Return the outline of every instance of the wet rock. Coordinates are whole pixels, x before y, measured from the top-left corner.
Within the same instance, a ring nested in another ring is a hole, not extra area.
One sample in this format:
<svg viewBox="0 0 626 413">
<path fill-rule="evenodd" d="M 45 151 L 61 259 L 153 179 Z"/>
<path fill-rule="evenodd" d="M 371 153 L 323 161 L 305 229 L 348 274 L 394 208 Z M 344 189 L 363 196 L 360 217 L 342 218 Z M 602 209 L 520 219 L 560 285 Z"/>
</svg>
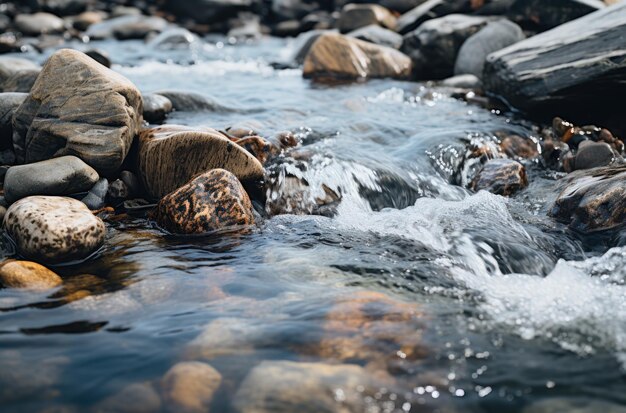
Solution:
<svg viewBox="0 0 626 413">
<path fill-rule="evenodd" d="M 402 34 L 406 34 L 416 29 L 427 20 L 434 19 L 455 13 L 467 13 L 472 12 L 476 7 L 473 0 L 429 0 L 423 2 L 416 7 L 403 14 L 397 21 L 396 31 Z"/>
<path fill-rule="evenodd" d="M 558 221 L 568 224 L 570 228 L 584 233 L 605 230 L 622 226 L 626 218 L 626 166 L 614 166 L 573 172 L 561 180 L 558 187 L 561 191 L 548 214 Z"/>
<path fill-rule="evenodd" d="M 62 279 L 55 273 L 43 266 L 34 262 L 10 260 L 0 263 L 0 284 L 6 288 L 19 288 L 41 290 L 50 289 L 62 284 Z"/>
<path fill-rule="evenodd" d="M 15 57 L 0 56 L 0 85 L 3 85 L 6 80 L 17 73 L 23 71 L 35 70 L 39 70 L 40 68 L 37 64 L 29 60 Z"/>
<path fill-rule="evenodd" d="M 0 29 L 0 54 L 5 53 L 19 52 L 24 43 L 12 32 L 5 32 Z"/>
<path fill-rule="evenodd" d="M 66 195 L 89 190 L 99 179 L 98 173 L 92 168 L 75 156 L 65 156 L 40 162 L 10 167 L 6 174 L 4 185 L 6 200 L 10 203 L 31 195 Z"/>
<path fill-rule="evenodd" d="M 38 2 L 42 7 L 42 9 L 49 12 L 59 16 L 66 16 L 75 14 L 83 12 L 86 8 L 94 3 L 93 0 L 38 0 Z"/>
<path fill-rule="evenodd" d="M 567 157 L 563 160 L 564 164 L 564 168 L 567 172 L 571 172 L 575 170 L 589 169 L 608 165 L 614 161 L 617 156 L 609 144 L 602 142 L 596 142 L 587 140 L 582 142 L 581 142 L 575 155 L 569 153 L 570 157 Z"/>
<path fill-rule="evenodd" d="M 458 75 L 445 79 L 440 83 L 444 86 L 455 88 L 474 89 L 479 89 L 482 87 L 482 83 L 479 78 L 474 75 L 470 74 L 465 74 L 463 75 Z"/>
<path fill-rule="evenodd" d="M 12 119 L 13 115 L 19 106 L 21 105 L 28 95 L 24 93 L 0 93 L 0 159 L 3 164 L 13 164 L 15 161 L 15 155 L 13 150 L 12 137 L 13 130 L 12 123 Z"/>
<path fill-rule="evenodd" d="M 255 15 L 247 16 L 243 21 L 239 22 L 239 17 L 237 20 L 238 22 L 228 31 L 227 36 L 230 39 L 235 39 L 236 41 L 257 40 L 261 38 L 263 30 L 260 23 L 260 18 Z"/>
<path fill-rule="evenodd" d="M 171 103 L 174 110 L 179 111 L 205 111 L 216 112 L 231 111 L 232 109 L 222 105 L 209 97 L 199 93 L 179 91 L 169 90 L 155 92 L 155 94 L 165 97 L 170 100 Z"/>
<path fill-rule="evenodd" d="M 597 412 L 610 413 L 626 413 L 626 407 L 611 402 L 600 400 L 595 400 L 587 398 L 572 397 L 570 398 L 549 398 L 535 402 L 523 409 L 522 413 L 593 413 Z"/>
<path fill-rule="evenodd" d="M 50 13 L 39 12 L 34 14 L 21 14 L 16 17 L 14 22 L 17 29 L 25 35 L 37 36 L 42 34 L 59 33 L 64 30 L 64 23 L 62 19 Z"/>
<path fill-rule="evenodd" d="M 515 0 L 507 13 L 514 21 L 518 22 L 526 27 L 542 31 L 550 29 L 599 10 L 606 6 L 599 0 L 554 0 L 550 1 L 540 0 Z"/>
<path fill-rule="evenodd" d="M 345 33 L 370 25 L 377 25 L 385 27 L 389 29 L 394 29 L 396 24 L 396 18 L 389 10 L 376 4 L 347 4 L 342 10 L 337 25 L 341 33 Z"/>
<path fill-rule="evenodd" d="M 220 318 L 211 322 L 204 327 L 202 332 L 193 340 L 188 345 L 185 352 L 185 359 L 196 359 L 211 360 L 218 357 L 249 354 L 253 351 L 254 345 L 263 342 L 265 336 L 262 329 L 259 325 L 246 319 L 232 318 Z"/>
<path fill-rule="evenodd" d="M 260 8 L 260 2 L 257 0 L 188 0 L 184 1 L 176 0 L 165 0 L 164 4 L 164 8 L 180 18 L 192 19 L 199 23 L 212 23 L 221 22 L 232 17 L 236 17 L 239 12 L 249 11 Z"/>
<path fill-rule="evenodd" d="M 326 77 L 342 79 L 375 78 L 383 78 L 388 77 L 402 79 L 407 79 L 411 76 L 412 66 L 409 57 L 394 49 L 377 45 L 337 34 L 322 34 L 312 46 L 304 61 L 303 73 L 304 77 L 322 78 Z"/>
<path fill-rule="evenodd" d="M 128 187 L 121 179 L 117 179 L 111 183 L 108 189 L 108 197 L 115 199 L 131 199 L 131 192 Z"/>
<path fill-rule="evenodd" d="M 278 153 L 278 148 L 274 147 L 271 143 L 264 139 L 258 136 L 248 136 L 241 139 L 237 140 L 237 144 L 242 147 L 251 154 L 263 165 L 267 162 L 268 158 L 273 155 Z"/>
<path fill-rule="evenodd" d="M 88 29 L 91 25 L 95 24 L 100 23 L 106 18 L 106 13 L 97 11 L 87 11 L 80 14 L 73 19 L 73 27 L 78 30 L 84 31 Z"/>
<path fill-rule="evenodd" d="M 221 133 L 209 128 L 194 129 L 175 125 L 167 125 L 146 130 L 141 133 L 139 139 L 139 175 L 145 189 L 152 199 L 159 199 L 165 195 L 188 183 L 191 179 L 200 173 L 218 168 L 224 169 L 232 173 L 241 181 L 260 180 L 264 174 L 263 165 L 248 152 L 234 143 Z"/>
<path fill-rule="evenodd" d="M 85 54 L 107 68 L 111 68 L 111 61 L 107 53 L 100 50 L 94 49 L 92 49 L 87 51 L 86 50 Z"/>
<path fill-rule="evenodd" d="M 233 227 L 254 225 L 254 219 L 250 199 L 241 184 L 233 174 L 223 169 L 214 169 L 197 177 L 187 184 L 173 192 L 163 197 L 157 206 L 155 217 L 158 224 L 165 229 L 173 233 L 183 234 L 205 233 Z"/>
<path fill-rule="evenodd" d="M 151 17 L 139 15 L 129 15 L 110 19 L 90 26 L 85 33 L 90 39 L 95 40 L 105 39 L 115 37 L 119 39 L 143 39 L 151 33 L 159 33 L 165 30 L 168 26 L 168 22 L 160 17 Z"/>
<path fill-rule="evenodd" d="M 367 412 L 366 397 L 371 396 L 383 387 L 389 388 L 391 380 L 382 374 L 376 375 L 359 366 L 346 364 L 334 365 L 319 363 L 303 363 L 287 361 L 264 361 L 252 369 L 241 385 L 233 399 L 236 412 L 243 413 L 298 412 L 305 413 Z M 336 400 L 336 389 L 341 389 L 341 401 Z"/>
<path fill-rule="evenodd" d="M 397 12 L 401 14 L 405 13 L 426 2 L 428 0 L 382 0 L 378 3 L 390 10 Z"/>
<path fill-rule="evenodd" d="M 336 31 L 326 30 L 313 30 L 302 34 L 295 40 L 295 44 L 294 48 L 295 52 L 292 59 L 295 63 L 299 64 L 303 64 L 310 50 L 313 45 L 321 35 L 328 33 L 336 33 Z"/>
<path fill-rule="evenodd" d="M 134 383 L 127 386 L 115 394 L 105 399 L 94 408 L 94 413 L 151 413 L 160 411 L 161 407 L 161 400 L 159 395 L 150 383 Z"/>
<path fill-rule="evenodd" d="M 97 210 L 103 208 L 105 205 L 105 201 L 109 186 L 108 180 L 106 178 L 102 178 L 90 189 L 87 195 L 80 200 L 91 210 Z"/>
<path fill-rule="evenodd" d="M 94 216 L 82 202 L 70 198 L 47 196 L 32 196 L 20 200 L 9 207 L 4 219 L 4 225 L 8 235 L 13 239 L 20 254 L 33 260 L 52 263 L 59 262 L 64 262 L 86 258 L 103 245 L 105 234 L 105 225 L 99 218 Z"/>
<path fill-rule="evenodd" d="M 29 93 L 33 86 L 36 80 L 39 75 L 40 71 L 39 69 L 28 70 L 20 71 L 16 73 L 9 77 L 3 82 L 2 87 L 3 92 Z"/>
<path fill-rule="evenodd" d="M 562 113 L 573 118 L 585 121 L 590 117 L 613 115 L 622 117 L 621 104 L 626 89 L 623 74 L 626 69 L 626 51 L 621 45 L 621 37 L 626 29 L 626 3 L 619 3 L 515 44 L 488 56 L 484 72 L 484 82 L 486 90 L 493 94 L 502 96 L 512 105 L 542 117 L 547 113 Z"/>
<path fill-rule="evenodd" d="M 347 34 L 349 36 L 372 43 L 397 49 L 401 47 L 403 41 L 402 36 L 393 31 L 389 30 L 377 25 L 369 25 L 353 31 Z"/>
<path fill-rule="evenodd" d="M 172 28 L 164 31 L 149 41 L 147 46 L 158 49 L 174 49 L 187 48 L 198 41 L 198 37 L 189 31 L 183 28 Z"/>
<path fill-rule="evenodd" d="M 181 362 L 172 367 L 164 376 L 161 381 L 162 394 L 164 403 L 167 409 L 174 412 L 187 413 L 201 413 L 208 412 L 215 393 L 220 386 L 222 381 L 222 377 L 220 373 L 207 363 L 199 362 Z"/>
<path fill-rule="evenodd" d="M 488 161 L 483 167 L 471 184 L 473 190 L 478 191 L 483 189 L 498 195 L 509 196 L 526 187 L 528 183 L 524 166 L 520 163 L 516 161 L 508 159 L 494 159 Z"/>
<path fill-rule="evenodd" d="M 539 155 L 538 146 L 536 142 L 529 138 L 528 139 L 515 135 L 508 135 L 501 140 L 500 145 L 502 152 L 511 158 L 524 159 L 531 159 L 536 157 Z"/>
<path fill-rule="evenodd" d="M 164 96 L 157 94 L 147 94 L 143 96 L 143 118 L 150 123 L 161 123 L 173 109 L 172 102 Z"/>
<path fill-rule="evenodd" d="M 401 51 L 407 54 L 413 62 L 415 71 L 418 77 L 424 79 L 443 79 L 453 75 L 458 52 L 466 40 L 490 22 L 490 18 L 479 16 L 470 16 L 453 14 L 441 18 L 429 20 L 413 31 L 404 36 Z"/>
<path fill-rule="evenodd" d="M 13 140 L 18 161 L 30 163 L 64 155 L 76 155 L 101 174 L 107 176 L 117 171 L 128 153 L 132 142 L 142 123 L 142 102 L 140 93 L 132 83 L 122 76 L 101 65 L 81 52 L 62 48 L 49 58 L 28 97 L 15 113 L 13 120 Z"/>
<path fill-rule="evenodd" d="M 463 44 L 460 49 L 455 63 L 454 72 L 456 75 L 463 74 L 472 74 L 480 78 L 482 78 L 484 64 L 487 57 L 491 53 L 502 49 L 524 39 L 525 35 L 519 26 L 507 20 L 497 20 L 488 24 L 475 34 L 469 37 Z"/>
</svg>

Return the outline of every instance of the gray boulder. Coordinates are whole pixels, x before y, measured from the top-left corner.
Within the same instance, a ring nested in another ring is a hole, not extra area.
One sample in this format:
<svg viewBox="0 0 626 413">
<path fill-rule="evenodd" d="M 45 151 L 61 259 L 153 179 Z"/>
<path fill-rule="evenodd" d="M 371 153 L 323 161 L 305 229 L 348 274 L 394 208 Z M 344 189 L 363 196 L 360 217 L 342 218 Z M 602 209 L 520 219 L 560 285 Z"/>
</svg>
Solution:
<svg viewBox="0 0 626 413">
<path fill-rule="evenodd" d="M 430 20 L 423 24 L 417 29 L 404 36 L 401 50 L 410 57 L 413 62 L 415 75 L 422 79 L 443 79 L 453 75 L 458 52 L 461 47 L 466 40 L 485 26 L 492 18 L 477 16 L 469 16 L 457 14 L 452 14 L 444 17 Z"/>
<path fill-rule="evenodd" d="M 5 177 L 4 188 L 4 194 L 7 201 L 12 203 L 22 198 L 33 195 L 68 195 L 89 190 L 99 179 L 98 173 L 92 168 L 75 156 L 65 156 L 30 164 L 14 166 L 8 169 Z"/>
<path fill-rule="evenodd" d="M 172 102 L 167 97 L 157 94 L 143 94 L 143 118 L 150 123 L 161 123 L 165 118 L 173 109 Z"/>
<path fill-rule="evenodd" d="M 0 59 L 0 85 L 3 85 L 5 81 L 17 73 L 24 71 L 35 70 L 39 70 L 40 66 L 33 62 L 29 60 L 15 57 L 1 56 Z"/>
<path fill-rule="evenodd" d="M 24 34 L 35 36 L 43 34 L 59 33 L 64 30 L 64 22 L 61 18 L 49 13 L 38 12 L 40 13 L 28 14 L 21 14 L 16 17 L 14 22 L 17 29 Z"/>
<path fill-rule="evenodd" d="M 397 21 L 396 30 L 398 33 L 405 34 L 417 29 L 420 25 L 428 20 L 437 18 L 456 13 L 469 13 L 473 11 L 472 0 L 428 0 L 400 16 Z"/>
<path fill-rule="evenodd" d="M 168 22 L 162 18 L 155 16 L 150 17 L 141 15 L 126 15 L 101 22 L 90 26 L 84 34 L 93 40 L 104 39 L 114 37 L 121 39 L 142 39 L 151 33 L 159 33 L 165 30 L 168 26 Z"/>
<path fill-rule="evenodd" d="M 489 23 L 478 32 L 467 39 L 462 45 L 457 57 L 454 70 L 455 75 L 468 74 L 472 74 L 479 78 L 482 78 L 483 69 L 487 56 L 493 52 L 500 50 L 524 39 L 525 36 L 521 28 L 516 24 L 507 20 L 500 20 Z"/>
<path fill-rule="evenodd" d="M 542 31 L 550 29 L 565 23 L 601 9 L 605 7 L 605 4 L 599 0 L 515 0 L 507 13 L 510 18 L 524 26 L 533 29 Z"/>
<path fill-rule="evenodd" d="M 353 31 L 347 34 L 348 36 L 380 45 L 398 49 L 401 47 L 403 40 L 402 36 L 395 32 L 375 24 L 372 24 Z"/>
<path fill-rule="evenodd" d="M 0 93 L 0 148 L 5 149 L 10 148 L 12 152 L 12 118 L 14 113 L 26 98 L 29 95 L 25 93 Z"/>
</svg>

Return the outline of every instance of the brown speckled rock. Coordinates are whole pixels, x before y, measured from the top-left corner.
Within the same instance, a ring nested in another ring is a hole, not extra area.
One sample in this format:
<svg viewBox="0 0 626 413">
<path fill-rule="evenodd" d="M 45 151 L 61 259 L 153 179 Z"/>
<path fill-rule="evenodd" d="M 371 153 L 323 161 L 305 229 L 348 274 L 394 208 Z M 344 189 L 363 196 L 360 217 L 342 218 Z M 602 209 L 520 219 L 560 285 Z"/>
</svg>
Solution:
<svg viewBox="0 0 626 413">
<path fill-rule="evenodd" d="M 25 261 L 9 260 L 0 264 L 0 285 L 9 288 L 21 288 L 39 290 L 43 290 L 56 287 L 62 283 L 62 279 L 55 273 L 43 266 L 33 262 Z"/>
<path fill-rule="evenodd" d="M 53 263 L 64 262 L 86 258 L 104 244 L 105 226 L 101 219 L 93 215 L 82 202 L 70 198 L 51 196 L 32 196 L 19 200 L 8 209 L 4 219 L 4 225 L 8 235 L 12 238 L 16 245 L 19 253 L 34 260 Z"/>
<path fill-rule="evenodd" d="M 200 173 L 217 168 L 222 168 L 234 174 L 241 181 L 262 179 L 264 173 L 263 166 L 254 156 L 219 132 L 209 128 L 191 128 L 174 125 L 167 125 L 143 131 L 139 137 L 139 174 L 147 194 L 153 199 L 158 199 L 184 185 Z"/>
<path fill-rule="evenodd" d="M 184 234 L 204 233 L 234 226 L 243 226 L 255 224 L 250 199 L 241 184 L 233 174 L 223 169 L 214 169 L 197 177 L 187 184 L 162 198 L 157 207 L 155 217 L 159 225 L 173 233 Z"/>
<path fill-rule="evenodd" d="M 44 66 L 28 97 L 17 110 L 13 119 L 13 141 L 18 162 L 34 162 L 65 155 L 76 155 L 101 174 L 107 176 L 118 170 L 129 150 L 134 137 L 142 123 L 142 103 L 141 94 L 131 82 L 119 74 L 108 69 L 79 51 L 62 49 L 53 54 Z"/>
<path fill-rule="evenodd" d="M 320 36 L 312 46 L 304 61 L 303 73 L 304 77 L 327 77 L 341 79 L 376 78 L 391 78 L 406 79 L 410 77 L 412 69 L 412 64 L 410 58 L 397 50 L 334 33 L 328 33 Z"/>
<path fill-rule="evenodd" d="M 626 218 L 626 166 L 618 166 L 598 168 L 573 172 L 565 177 L 560 184 L 561 191 L 548 214 L 560 222 L 567 223 L 571 228 L 581 232 L 589 232 L 610 229 L 624 225 Z"/>
<path fill-rule="evenodd" d="M 180 362 L 171 368 L 164 376 L 161 381 L 162 396 L 166 406 L 171 412 L 190 413 L 204 413 L 208 412 L 213 397 L 222 382 L 222 377 L 220 373 L 207 363 L 201 362 Z"/>
<path fill-rule="evenodd" d="M 248 136 L 243 138 L 236 141 L 237 144 L 242 147 L 251 154 L 264 166 L 270 156 L 279 152 L 279 149 L 266 140 L 258 136 Z"/>
<path fill-rule="evenodd" d="M 471 184 L 472 189 L 476 191 L 482 190 L 486 190 L 498 195 L 509 196 L 526 187 L 528 183 L 524 166 L 520 163 L 516 161 L 508 159 L 492 159 L 486 163 Z"/>
</svg>

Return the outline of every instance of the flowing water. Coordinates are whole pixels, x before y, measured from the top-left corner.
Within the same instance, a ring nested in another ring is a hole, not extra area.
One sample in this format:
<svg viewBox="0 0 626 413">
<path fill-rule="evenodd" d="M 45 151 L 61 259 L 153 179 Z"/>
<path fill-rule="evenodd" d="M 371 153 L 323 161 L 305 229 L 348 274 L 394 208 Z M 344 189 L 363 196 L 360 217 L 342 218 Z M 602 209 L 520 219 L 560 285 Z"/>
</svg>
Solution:
<svg viewBox="0 0 626 413">
<path fill-rule="evenodd" d="M 472 193 L 463 187 L 475 166 L 467 156 L 467 145 L 492 144 L 501 130 L 531 138 L 537 135 L 531 125 L 451 98 L 447 92 L 421 84 L 386 80 L 327 86 L 304 80 L 299 69 L 275 69 L 268 63 L 286 59 L 294 49 L 294 43 L 270 39 L 259 43 L 235 45 L 216 39 L 177 49 L 147 48 L 140 42 L 97 42 L 118 64 L 112 68 L 124 74 L 144 92 L 175 89 L 205 94 L 223 106 L 219 111 L 175 111 L 166 122 L 223 129 L 232 126 L 250 127 L 269 137 L 292 130 L 302 144 L 269 163 L 267 203 L 257 202 L 258 228 L 250 234 L 234 236 L 181 237 L 164 234 L 142 218 L 127 217 L 109 221 L 106 248 L 88 263 L 54 268 L 67 279 L 63 288 L 45 294 L 0 290 L 0 411 L 38 411 L 66 405 L 83 412 L 137 383 L 156 382 L 178 360 L 207 359 L 225 378 L 211 411 L 231 412 L 237 385 L 262 360 L 342 362 L 387 370 L 397 381 L 392 389 L 382 389 L 367 401 L 370 411 L 521 412 L 537 401 L 568 398 L 591 403 L 602 401 L 626 408 L 626 251 L 620 233 L 589 239 L 571 232 L 545 215 L 556 195 L 556 175 L 528 162 L 531 186 L 510 200 L 484 192 Z M 47 55 L 32 55 L 42 62 Z"/>
</svg>

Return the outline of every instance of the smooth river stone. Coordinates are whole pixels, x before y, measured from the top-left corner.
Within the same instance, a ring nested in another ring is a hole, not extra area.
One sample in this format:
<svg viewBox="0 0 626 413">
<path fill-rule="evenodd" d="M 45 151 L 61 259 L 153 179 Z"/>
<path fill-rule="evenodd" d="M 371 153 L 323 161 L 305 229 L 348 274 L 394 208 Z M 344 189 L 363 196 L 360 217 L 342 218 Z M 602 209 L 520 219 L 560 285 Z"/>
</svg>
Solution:
<svg viewBox="0 0 626 413">
<path fill-rule="evenodd" d="M 472 189 L 476 191 L 482 190 L 486 190 L 492 193 L 505 196 L 509 196 L 526 187 L 528 183 L 524 166 L 519 162 L 509 159 L 492 159 L 485 164 L 472 183 Z"/>
<path fill-rule="evenodd" d="M 322 78 L 327 77 L 341 79 L 380 78 L 390 78 L 407 79 L 411 76 L 412 66 L 410 58 L 397 50 L 334 33 L 327 33 L 320 36 L 312 45 L 304 61 L 303 73 L 304 77 Z"/>
<path fill-rule="evenodd" d="M 0 285 L 9 288 L 20 288 L 38 290 L 43 290 L 55 287 L 62 284 L 62 280 L 56 273 L 37 263 L 26 261 L 9 260 L 0 264 Z"/>
<path fill-rule="evenodd" d="M 214 169 L 197 177 L 187 184 L 162 198 L 156 208 L 156 219 L 159 225 L 173 233 L 186 234 L 204 233 L 236 226 L 246 226 L 254 224 L 254 219 L 251 202 L 246 192 L 241 184 L 233 174 L 223 169 Z"/>
<path fill-rule="evenodd" d="M 201 413 L 208 412 L 215 393 L 221 385 L 222 379 L 221 374 L 210 365 L 203 362 L 180 362 L 171 368 L 164 376 L 161 381 L 162 397 L 167 408 L 172 412 L 189 413 Z"/>
<path fill-rule="evenodd" d="M 64 156 L 30 164 L 14 166 L 8 169 L 4 183 L 5 197 L 8 202 L 12 203 L 22 198 L 33 195 L 68 195 L 89 190 L 95 185 L 99 178 L 98 173 L 91 167 L 75 156 Z"/>
<path fill-rule="evenodd" d="M 103 221 L 92 214 L 82 202 L 71 198 L 51 196 L 32 196 L 19 200 L 8 209 L 4 219 L 4 225 L 7 233 L 15 243 L 20 254 L 33 260 L 52 263 L 65 262 L 83 259 L 90 255 L 103 245 L 106 231 Z"/>
<path fill-rule="evenodd" d="M 105 67 L 81 52 L 68 49 L 61 49 L 53 54 L 44 66 L 28 97 L 17 110 L 13 119 L 13 141 L 18 161 L 29 163 L 66 155 L 78 156 L 102 175 L 111 175 L 117 171 L 126 157 L 135 136 L 142 124 L 142 95 L 131 82 L 119 74 Z"/>
<path fill-rule="evenodd" d="M 174 125 L 165 125 L 160 127 L 144 130 L 139 137 L 139 170 L 140 178 L 149 197 L 156 200 L 186 184 L 198 174 L 218 168 L 226 169 L 242 181 L 260 180 L 264 174 L 263 166 L 254 156 L 216 130 L 209 128 L 191 128 Z"/>
</svg>

